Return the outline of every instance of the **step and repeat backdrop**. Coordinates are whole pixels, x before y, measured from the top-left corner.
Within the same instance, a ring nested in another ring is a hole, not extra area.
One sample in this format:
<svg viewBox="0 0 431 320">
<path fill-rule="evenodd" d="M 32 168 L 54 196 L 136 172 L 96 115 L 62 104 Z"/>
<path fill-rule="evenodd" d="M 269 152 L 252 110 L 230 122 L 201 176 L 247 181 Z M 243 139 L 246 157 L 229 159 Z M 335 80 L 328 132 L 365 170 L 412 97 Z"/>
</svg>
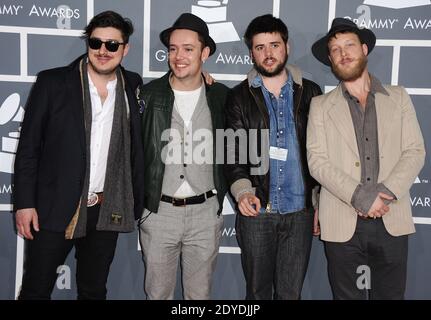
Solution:
<svg viewBox="0 0 431 320">
<path fill-rule="evenodd" d="M 427 150 L 431 154 L 431 62 L 431 0 L 213 0 L 209 1 L 181 0 L 0 0 L 0 285 L 0 299 L 14 299 L 20 289 L 24 255 L 24 241 L 16 234 L 11 203 L 13 198 L 13 164 L 27 97 L 39 71 L 68 64 L 86 50 L 81 31 L 94 15 L 104 10 L 114 10 L 133 20 L 135 31 L 130 40 L 131 49 L 123 64 L 126 68 L 141 73 L 145 83 L 167 72 L 167 51 L 158 38 L 160 31 L 170 26 L 182 12 L 192 12 L 207 22 L 212 36 L 217 44 L 217 52 L 206 62 L 205 67 L 217 80 L 231 87 L 244 79 L 252 64 L 242 37 L 248 24 L 255 16 L 270 13 L 283 19 L 288 24 L 291 50 L 289 62 L 299 65 L 307 78 L 314 80 L 327 92 L 338 84 L 328 68 L 319 63 L 312 55 L 310 49 L 313 42 L 327 32 L 334 17 L 346 17 L 374 31 L 377 36 L 377 45 L 369 59 L 370 70 L 385 83 L 405 86 L 414 103 L 425 140 Z M 410 191 L 417 232 L 410 237 L 406 299 L 431 299 L 431 276 L 429 272 L 431 265 L 431 164 L 429 154 L 424 167 Z M 108 299 L 144 299 L 143 283 L 144 268 L 138 243 L 138 233 L 134 232 L 120 236 L 108 283 Z M 213 299 L 244 299 L 245 286 L 235 234 L 235 216 L 230 199 L 226 198 L 224 212 L 225 226 L 215 275 L 212 295 Z M 303 292 L 303 299 L 332 299 L 327 275 L 327 267 L 322 242 L 315 238 L 311 258 Z M 76 299 L 74 252 L 72 252 L 63 266 L 57 269 L 59 275 L 53 295 L 54 299 Z M 181 298 L 180 282 L 178 284 L 175 298 Z"/>
</svg>

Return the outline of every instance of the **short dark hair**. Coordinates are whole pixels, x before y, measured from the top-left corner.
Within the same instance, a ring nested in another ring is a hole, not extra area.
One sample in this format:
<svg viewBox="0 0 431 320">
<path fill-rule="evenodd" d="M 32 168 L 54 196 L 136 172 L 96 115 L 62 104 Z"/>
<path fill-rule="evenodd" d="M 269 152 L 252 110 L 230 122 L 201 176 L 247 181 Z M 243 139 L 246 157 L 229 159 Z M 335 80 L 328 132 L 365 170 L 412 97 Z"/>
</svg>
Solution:
<svg viewBox="0 0 431 320">
<path fill-rule="evenodd" d="M 198 34 L 198 40 L 202 45 L 202 50 L 205 48 L 206 44 L 205 45 L 205 40 L 204 36 L 199 33 Z"/>
<path fill-rule="evenodd" d="M 250 51 L 252 48 L 252 40 L 255 35 L 261 33 L 279 33 L 286 44 L 288 40 L 288 29 L 285 23 L 280 19 L 275 17 L 270 14 L 264 14 L 266 15 L 259 16 L 253 19 L 248 26 L 244 35 L 244 40 Z"/>
<path fill-rule="evenodd" d="M 123 40 L 126 43 L 128 43 L 130 35 L 133 33 L 134 29 L 133 25 L 130 19 L 124 18 L 119 14 L 113 11 L 104 11 L 94 16 L 86 27 L 84 31 L 84 35 L 89 38 L 94 30 L 94 29 L 99 28 L 112 27 L 121 31 Z"/>
</svg>

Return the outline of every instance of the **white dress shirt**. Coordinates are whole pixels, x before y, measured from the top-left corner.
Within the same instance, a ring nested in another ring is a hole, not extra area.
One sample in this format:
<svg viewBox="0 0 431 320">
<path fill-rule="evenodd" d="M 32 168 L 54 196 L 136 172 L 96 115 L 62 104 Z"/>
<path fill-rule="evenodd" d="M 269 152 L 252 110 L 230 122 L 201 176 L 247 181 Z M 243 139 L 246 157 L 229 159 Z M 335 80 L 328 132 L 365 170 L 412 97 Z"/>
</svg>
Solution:
<svg viewBox="0 0 431 320">
<path fill-rule="evenodd" d="M 116 89 L 117 79 L 108 82 L 107 87 L 108 94 L 103 106 L 96 87 L 92 81 L 90 75 L 88 75 L 89 82 L 89 86 L 92 108 L 92 120 L 91 131 L 90 154 L 90 173 L 89 192 L 102 192 L 104 187 L 106 168 L 113 121 L 116 93 Z"/>
</svg>

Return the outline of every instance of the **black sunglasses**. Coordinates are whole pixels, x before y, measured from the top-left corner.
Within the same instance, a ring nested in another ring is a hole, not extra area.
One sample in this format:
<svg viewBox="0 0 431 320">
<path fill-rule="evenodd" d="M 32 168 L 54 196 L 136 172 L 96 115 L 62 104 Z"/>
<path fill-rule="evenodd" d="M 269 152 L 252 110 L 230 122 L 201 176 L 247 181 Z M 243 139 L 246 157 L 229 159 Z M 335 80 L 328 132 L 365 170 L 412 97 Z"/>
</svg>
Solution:
<svg viewBox="0 0 431 320">
<path fill-rule="evenodd" d="M 108 51 L 112 52 L 116 52 L 118 49 L 120 45 L 124 45 L 127 43 L 121 43 L 115 40 L 102 41 L 101 39 L 95 38 L 89 38 L 88 40 L 88 44 L 91 49 L 96 50 L 100 49 L 103 43 L 104 45 L 105 43 L 105 47 Z"/>
</svg>

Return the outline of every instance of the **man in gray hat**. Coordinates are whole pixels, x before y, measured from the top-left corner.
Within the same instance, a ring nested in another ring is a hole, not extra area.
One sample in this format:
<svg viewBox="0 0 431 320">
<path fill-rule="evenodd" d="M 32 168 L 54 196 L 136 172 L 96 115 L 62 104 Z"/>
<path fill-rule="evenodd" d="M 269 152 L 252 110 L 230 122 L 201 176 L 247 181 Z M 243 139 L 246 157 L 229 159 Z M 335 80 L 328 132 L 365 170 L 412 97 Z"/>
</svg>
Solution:
<svg viewBox="0 0 431 320">
<path fill-rule="evenodd" d="M 213 144 L 216 129 L 224 129 L 224 103 L 229 88 L 216 82 L 210 86 L 206 85 L 202 73 L 202 66 L 206 59 L 216 51 L 216 45 L 209 35 L 208 27 L 203 20 L 189 13 L 183 13 L 172 26 L 160 34 L 161 41 L 168 48 L 170 69 L 163 77 L 150 82 L 141 89 L 140 99 L 143 107 L 144 171 L 145 186 L 148 186 L 144 201 L 145 209 L 140 224 L 140 239 L 146 271 L 145 276 L 145 289 L 148 299 L 173 299 L 175 290 L 178 261 L 181 257 L 183 294 L 185 299 L 209 299 L 212 275 L 214 271 L 220 242 L 223 219 L 221 214 L 224 197 L 227 190 L 221 164 L 215 164 L 217 151 Z"/>
<path fill-rule="evenodd" d="M 413 105 L 405 89 L 399 86 L 382 85 L 378 79 L 368 71 L 367 57 L 374 47 L 377 38 L 371 30 L 358 28 L 352 21 L 342 18 L 336 18 L 327 34 L 313 45 L 312 52 L 319 61 L 331 67 L 334 74 L 340 81 L 336 89 L 322 96 L 312 98 L 307 133 L 308 162 L 311 174 L 321 185 L 319 212 L 321 236 L 325 243 L 330 281 L 335 299 L 403 299 L 406 281 L 408 235 L 415 232 L 411 211 L 409 190 L 423 165 L 425 156 L 424 143 Z"/>
</svg>

